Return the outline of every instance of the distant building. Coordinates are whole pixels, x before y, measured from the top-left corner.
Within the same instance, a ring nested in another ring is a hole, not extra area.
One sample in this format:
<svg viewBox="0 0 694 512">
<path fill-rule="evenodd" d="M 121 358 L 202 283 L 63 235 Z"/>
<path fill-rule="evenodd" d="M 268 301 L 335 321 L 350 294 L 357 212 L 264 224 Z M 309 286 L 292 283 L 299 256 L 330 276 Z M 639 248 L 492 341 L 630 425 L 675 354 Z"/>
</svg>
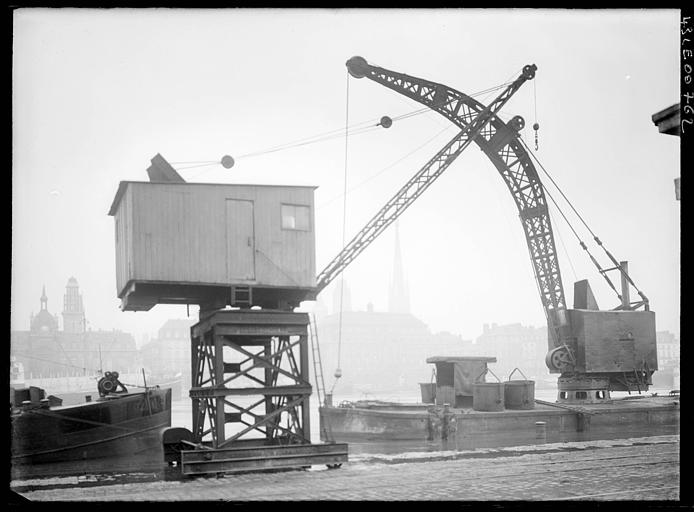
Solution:
<svg viewBox="0 0 694 512">
<path fill-rule="evenodd" d="M 352 311 L 351 296 L 351 292 L 346 280 L 341 276 L 337 281 L 335 286 L 334 286 L 332 298 L 332 313 L 338 313 L 341 311 Z"/>
<path fill-rule="evenodd" d="M 419 398 L 419 382 L 430 382 L 433 366 L 425 362 L 427 358 L 433 356 L 466 356 L 473 350 L 471 341 L 449 333 L 432 334 L 427 325 L 410 313 L 410 304 L 401 252 L 399 235 L 396 224 L 394 255 L 389 291 L 388 312 L 375 311 L 372 303 L 368 303 L 365 311 L 352 311 L 349 290 L 346 285 L 341 316 L 338 299 L 339 285 L 334 293 L 333 314 L 329 315 L 321 314 L 316 310 L 320 348 L 325 384 L 329 392 L 334 383 L 336 400 L 346 396 L 357 399 L 366 396 L 374 398 L 401 397 Z M 333 374 L 339 366 L 342 376 L 336 380 Z"/>
<path fill-rule="evenodd" d="M 66 286 L 66 292 L 64 296 L 63 319 L 63 328 L 64 332 L 77 334 L 85 332 L 86 328 L 86 318 L 81 294 L 79 294 L 79 289 L 78 284 L 75 278 L 71 276 Z"/>
<path fill-rule="evenodd" d="M 658 389 L 679 389 L 680 385 L 680 345 L 679 341 L 674 334 L 668 331 L 656 331 L 658 370 L 653 373 L 653 388 Z"/>
<path fill-rule="evenodd" d="M 680 345 L 679 341 L 674 334 L 667 331 L 656 331 L 657 355 L 659 368 L 662 369 L 675 366 L 679 366 L 680 362 Z"/>
<path fill-rule="evenodd" d="M 171 378 L 179 374 L 183 377 L 184 382 L 189 383 L 191 376 L 191 352 L 190 329 L 195 322 L 191 319 L 168 319 L 160 328 L 157 336 L 142 347 L 140 352 L 143 366 L 148 374 L 159 380 Z"/>
<path fill-rule="evenodd" d="M 40 311 L 35 315 L 31 314 L 29 331 L 11 331 L 11 354 L 24 368 L 24 374 L 27 379 L 92 375 L 101 371 L 117 371 L 122 374 L 136 371 L 139 365 L 138 354 L 133 336 L 118 330 L 107 331 L 86 329 L 86 318 L 77 280 L 71 276 L 66 286 L 63 308 L 63 331 L 59 327 L 59 317 L 48 312 L 48 299 L 44 285 L 40 299 Z"/>
<path fill-rule="evenodd" d="M 476 339 L 475 345 L 479 355 L 496 357 L 498 362 L 487 365 L 501 380 L 506 380 L 511 372 L 517 368 L 531 380 L 540 380 L 552 378 L 545 363 L 545 358 L 547 350 L 547 327 L 540 327 L 524 326 L 519 323 L 501 325 L 493 324 L 483 324 L 483 334 Z M 523 378 L 517 372 L 513 378 Z"/>
<path fill-rule="evenodd" d="M 407 314 L 374 311 L 373 305 L 369 304 L 366 311 L 353 311 L 343 312 L 341 326 L 338 314 L 317 318 L 320 347 L 325 383 L 328 390 L 335 384 L 336 397 L 347 396 L 354 398 L 386 398 L 390 395 L 419 397 L 419 382 L 430 382 L 433 366 L 426 363 L 427 357 L 439 355 L 464 356 L 471 352 L 472 342 L 450 333 L 432 334 L 427 325 L 411 314 Z M 343 376 L 336 381 L 334 373 L 339 366 Z"/>
</svg>

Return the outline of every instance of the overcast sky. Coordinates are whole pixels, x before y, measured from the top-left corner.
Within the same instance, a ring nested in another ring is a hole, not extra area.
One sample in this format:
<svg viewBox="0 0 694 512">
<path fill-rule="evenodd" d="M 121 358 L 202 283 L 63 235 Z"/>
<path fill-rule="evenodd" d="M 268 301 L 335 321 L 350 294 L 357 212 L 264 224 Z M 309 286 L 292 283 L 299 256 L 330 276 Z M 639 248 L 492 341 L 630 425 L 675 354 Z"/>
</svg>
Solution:
<svg viewBox="0 0 694 512">
<path fill-rule="evenodd" d="M 167 318 L 186 316 L 185 306 L 157 306 L 149 312 L 120 312 L 115 282 L 114 219 L 106 214 L 121 180 L 148 181 L 146 169 L 157 152 L 171 162 L 213 161 L 227 154 L 238 159 L 231 171 L 219 165 L 180 170 L 186 181 L 316 185 L 317 273 L 341 250 L 342 196 L 345 155 L 345 137 L 246 158 L 237 157 L 344 127 L 348 94 L 345 61 L 356 54 L 379 66 L 445 84 L 469 95 L 517 77 L 523 64 L 537 64 L 536 80 L 526 83 L 503 109 L 503 120 L 519 114 L 527 121 L 522 137 L 534 148 L 532 123 L 540 123 L 538 158 L 616 258 L 629 261 L 632 278 L 651 301 L 658 329 L 679 333 L 680 217 L 672 180 L 679 175 L 679 138 L 660 134 L 650 116 L 679 101 L 679 10 L 334 10 L 20 9 L 14 13 L 13 84 L 12 329 L 28 329 L 30 313 L 38 311 L 41 288 L 45 283 L 51 313 L 61 313 L 66 282 L 71 275 L 78 279 L 90 327 L 153 334 Z M 475 146 L 470 148 L 399 219 L 399 230 L 413 313 L 436 331 L 446 330 L 474 339 L 488 322 L 546 324 L 515 204 L 494 167 Z M 455 133 L 450 122 L 429 112 L 348 139 L 347 150 L 347 240 Z M 391 226 L 345 272 L 354 309 L 386 310 L 395 232 Z M 616 307 L 618 300 L 600 277 L 557 212 L 551 208 L 567 302 L 571 306 L 574 280 L 589 278 L 601 309 Z M 349 78 L 349 125 L 416 111 L 422 106 L 371 81 Z M 319 296 L 329 309 L 336 281 Z M 605 267 L 610 266 L 603 253 L 590 247 Z M 486 103 L 495 96 L 485 95 L 476 98 Z M 578 232 L 590 243 L 584 228 Z"/>
</svg>

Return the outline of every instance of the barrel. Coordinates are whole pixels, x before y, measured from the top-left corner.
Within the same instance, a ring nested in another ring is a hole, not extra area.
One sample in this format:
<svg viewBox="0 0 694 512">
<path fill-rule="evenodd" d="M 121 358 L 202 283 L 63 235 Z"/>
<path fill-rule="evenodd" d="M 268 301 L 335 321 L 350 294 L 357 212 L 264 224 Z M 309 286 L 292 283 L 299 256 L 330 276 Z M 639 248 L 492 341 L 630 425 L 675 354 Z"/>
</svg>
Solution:
<svg viewBox="0 0 694 512">
<path fill-rule="evenodd" d="M 507 409 L 533 409 L 535 404 L 534 393 L 535 382 L 531 380 L 511 380 L 504 383 L 504 404 Z"/>
<path fill-rule="evenodd" d="M 436 383 L 420 383 L 421 395 L 421 399 L 423 404 L 435 403 L 436 389 Z"/>
<path fill-rule="evenodd" d="M 473 409 L 477 411 L 500 411 L 504 410 L 504 389 L 505 385 L 501 382 L 495 383 L 473 383 Z"/>
</svg>

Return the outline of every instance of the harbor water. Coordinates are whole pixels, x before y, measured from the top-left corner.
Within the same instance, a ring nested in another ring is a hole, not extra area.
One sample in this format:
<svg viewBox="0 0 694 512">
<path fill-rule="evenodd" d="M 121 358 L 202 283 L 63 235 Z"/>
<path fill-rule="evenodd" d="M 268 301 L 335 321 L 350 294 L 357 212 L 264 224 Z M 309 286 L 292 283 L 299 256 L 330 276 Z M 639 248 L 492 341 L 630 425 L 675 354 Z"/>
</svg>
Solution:
<svg viewBox="0 0 694 512">
<path fill-rule="evenodd" d="M 72 486 L 78 482 L 82 485 L 142 481 L 180 479 L 180 472 L 164 463 L 162 453 L 125 454 L 118 458 L 22 466 L 11 465 L 11 480 L 27 485 L 40 480 L 44 486 L 54 478 L 58 486 L 70 481 Z M 466 450 L 478 448 L 493 448 L 507 446 L 509 441 L 503 437 L 481 436 L 457 445 L 449 441 L 444 445 L 439 441 L 433 442 L 423 439 L 419 441 L 349 442 L 349 455 L 383 454 L 388 455 L 412 452 L 432 452 L 444 450 Z M 634 430 L 624 431 L 623 427 L 605 435 L 604 431 L 597 437 L 591 437 L 591 432 L 570 432 L 552 436 L 550 433 L 544 442 L 563 442 L 586 441 L 597 439 L 615 439 L 652 435 L 646 430 L 640 431 Z M 182 427 L 192 429 L 191 400 L 185 399 L 172 403 L 172 427 Z M 418 403 L 421 397 L 411 394 L 392 395 L 375 397 L 371 396 L 340 396 L 338 392 L 333 400 L 336 405 L 344 402 L 368 399 L 404 403 Z M 311 402 L 311 441 L 320 444 L 318 404 L 314 396 Z M 556 398 L 556 390 L 537 390 L 535 394 L 537 399 L 554 402 Z M 651 389 L 648 393 L 667 394 L 669 390 Z M 614 393 L 615 398 L 628 395 L 625 393 Z M 529 438 L 525 444 L 535 444 L 534 439 Z"/>
</svg>

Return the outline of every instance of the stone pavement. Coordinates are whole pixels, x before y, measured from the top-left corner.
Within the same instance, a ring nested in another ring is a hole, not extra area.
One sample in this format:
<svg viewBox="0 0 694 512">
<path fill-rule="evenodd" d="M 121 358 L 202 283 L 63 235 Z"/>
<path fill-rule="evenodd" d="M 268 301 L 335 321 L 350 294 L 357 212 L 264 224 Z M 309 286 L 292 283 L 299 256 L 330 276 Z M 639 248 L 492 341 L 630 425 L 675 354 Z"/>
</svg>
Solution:
<svg viewBox="0 0 694 512">
<path fill-rule="evenodd" d="M 152 501 L 345 500 L 463 500 L 467 501 L 548 500 L 680 500 L 679 435 L 622 440 L 564 443 L 470 452 L 420 453 L 407 456 L 379 456 L 357 457 L 339 469 L 314 468 L 307 471 L 297 471 L 227 475 L 223 477 L 200 477 L 185 480 L 132 483 L 99 486 L 25 490 L 18 487 L 21 495 L 32 501 Z"/>
</svg>

